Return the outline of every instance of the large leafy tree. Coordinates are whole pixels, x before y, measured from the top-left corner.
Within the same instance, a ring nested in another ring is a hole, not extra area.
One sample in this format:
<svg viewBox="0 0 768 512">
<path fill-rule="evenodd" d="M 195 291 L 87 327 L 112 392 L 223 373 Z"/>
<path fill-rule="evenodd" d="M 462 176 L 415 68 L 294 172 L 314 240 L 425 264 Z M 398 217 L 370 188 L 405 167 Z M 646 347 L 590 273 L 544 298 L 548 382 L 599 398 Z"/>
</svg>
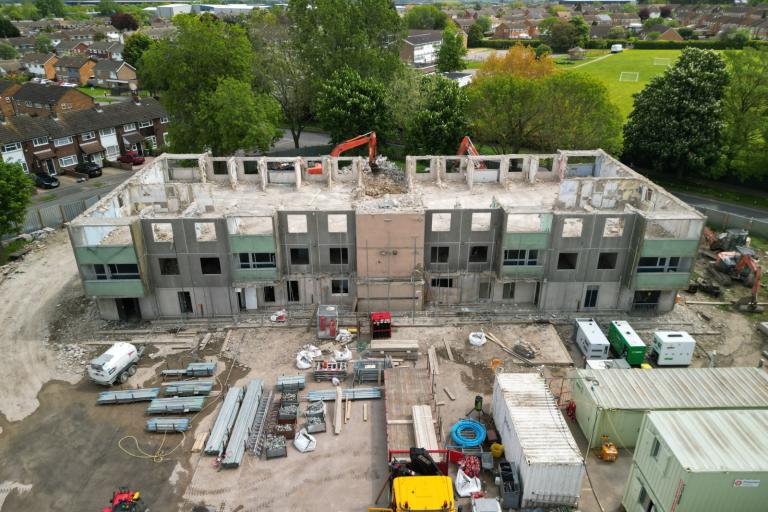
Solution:
<svg viewBox="0 0 768 512">
<path fill-rule="evenodd" d="M 37 10 L 42 17 L 47 17 L 51 16 L 62 17 L 65 15 L 65 7 L 62 0 L 35 0 L 34 4 Z"/>
<path fill-rule="evenodd" d="M 449 24 L 443 32 L 442 42 L 439 50 L 437 67 L 440 72 L 448 72 L 460 70 L 464 68 L 463 58 L 466 54 L 467 50 L 464 45 L 464 37 L 462 32 L 452 24 Z"/>
<path fill-rule="evenodd" d="M 6 17 L 2 16 L 0 19 L 0 37 L 19 37 L 20 33 L 17 27 Z"/>
<path fill-rule="evenodd" d="M 723 170 L 743 181 L 750 178 L 765 180 L 768 176 L 768 49 L 745 48 L 741 51 L 726 51 L 726 59 L 731 79 L 725 93 L 723 103 Z"/>
<path fill-rule="evenodd" d="M 268 150 L 281 133 L 276 127 L 279 117 L 279 107 L 274 99 L 266 95 L 254 95 L 249 83 L 232 78 L 225 78 L 220 80 L 217 87 L 204 101 L 202 116 L 206 121 L 207 133 L 213 155 L 229 155 L 240 149 L 250 150 L 256 148 L 263 152 Z"/>
<path fill-rule="evenodd" d="M 533 49 L 527 46 L 520 44 L 516 44 L 501 56 L 494 52 L 484 61 L 477 73 L 478 77 L 486 76 L 496 74 L 505 74 L 528 78 L 536 78 L 550 75 L 555 73 L 555 64 L 551 57 L 545 54 L 540 55 Z"/>
<path fill-rule="evenodd" d="M 120 6 L 113 0 L 100 0 L 97 7 L 100 15 L 105 16 L 110 16 L 118 12 L 122 12 Z"/>
<path fill-rule="evenodd" d="M 466 93 L 456 82 L 442 77 L 433 75 L 422 77 L 420 85 L 420 104 L 414 112 L 406 130 L 408 150 L 416 154 L 450 154 L 454 153 L 462 137 L 467 134 L 468 126 L 466 114 L 468 100 Z"/>
<path fill-rule="evenodd" d="M 125 41 L 124 49 L 122 53 L 124 60 L 131 65 L 138 68 L 142 56 L 155 42 L 147 35 L 141 32 L 136 32 L 127 38 Z"/>
<path fill-rule="evenodd" d="M 288 14 L 294 25 L 293 30 L 295 47 L 317 81 L 325 79 L 344 66 L 349 67 L 364 77 L 374 77 L 380 80 L 389 79 L 402 64 L 399 57 L 399 48 L 404 35 L 403 23 L 391 0 L 289 0 Z"/>
<path fill-rule="evenodd" d="M 621 149 L 621 133 L 623 119 L 618 109 L 611 101 L 606 88 L 598 79 L 584 73 L 570 72 L 553 74 L 544 80 L 542 101 L 544 108 L 542 128 L 538 135 L 537 148 L 547 151 L 554 151 L 558 149 L 592 149 L 601 148 L 611 153 L 618 153 Z"/>
<path fill-rule="evenodd" d="M 472 131 L 477 140 L 489 145 L 498 153 L 517 153 L 524 147 L 530 147 L 541 129 L 544 106 L 542 99 L 540 80 L 499 73 L 477 79 L 469 88 L 469 114 L 472 121 Z"/>
<path fill-rule="evenodd" d="M 477 47 L 481 43 L 484 36 L 483 30 L 478 23 L 473 23 L 470 27 L 468 31 L 468 47 Z"/>
<path fill-rule="evenodd" d="M 633 164 L 676 174 L 680 179 L 685 173 L 706 172 L 717 160 L 720 153 L 722 124 L 722 98 L 729 79 L 723 59 L 714 51 L 686 48 L 674 65 L 662 75 L 656 77 L 635 97 L 634 107 L 624 128 L 624 158 Z"/>
<path fill-rule="evenodd" d="M 111 25 L 117 29 L 123 31 L 132 31 L 137 30 L 139 26 L 138 22 L 134 16 L 128 13 L 121 12 L 117 12 L 111 15 L 110 20 Z"/>
<path fill-rule="evenodd" d="M 51 39 L 48 35 L 44 33 L 39 33 L 35 38 L 34 46 L 36 52 L 41 53 L 50 53 L 53 49 L 53 44 Z"/>
<path fill-rule="evenodd" d="M 542 40 L 557 52 L 562 52 L 577 46 L 585 46 L 588 35 L 589 28 L 584 22 L 582 18 L 578 17 L 568 21 L 551 19 L 553 20 L 545 25 L 546 29 L 543 33 Z M 586 27 L 586 34 L 584 30 Z"/>
<path fill-rule="evenodd" d="M 4 60 L 13 59 L 18 58 L 18 54 L 16 50 L 13 46 L 9 44 L 4 42 L 0 42 L 0 59 L 6 59 Z"/>
<path fill-rule="evenodd" d="M 389 128 L 390 115 L 384 86 L 379 82 L 370 78 L 362 78 L 359 73 L 347 66 L 333 73 L 332 77 L 321 84 L 313 107 L 315 115 L 323 128 L 328 131 L 333 142 L 337 143 L 357 135 L 373 131 L 385 134 Z"/>
<path fill-rule="evenodd" d="M 449 20 L 448 15 L 434 5 L 415 5 L 406 11 L 404 17 L 404 21 L 408 29 L 418 29 L 443 30 L 446 26 Z"/>
<path fill-rule="evenodd" d="M 22 168 L 20 164 L 0 162 L 0 236 L 18 233 L 20 226 L 24 223 L 26 212 L 34 187 L 32 181 Z"/>
<path fill-rule="evenodd" d="M 160 93 L 161 101 L 174 121 L 170 129 L 173 149 L 183 152 L 196 152 L 208 147 L 226 147 L 225 143 L 212 140 L 221 131 L 210 126 L 210 116 L 206 109 L 210 98 L 219 88 L 222 81 L 229 79 L 251 85 L 254 57 L 250 43 L 242 26 L 222 22 L 211 16 L 180 16 L 173 18 L 178 30 L 172 39 L 161 40 L 144 53 L 139 71 L 141 81 L 146 88 Z M 247 89 L 234 87 L 231 82 L 225 82 L 230 93 L 241 93 Z M 235 98 L 247 103 L 252 92 L 245 97 Z"/>
</svg>

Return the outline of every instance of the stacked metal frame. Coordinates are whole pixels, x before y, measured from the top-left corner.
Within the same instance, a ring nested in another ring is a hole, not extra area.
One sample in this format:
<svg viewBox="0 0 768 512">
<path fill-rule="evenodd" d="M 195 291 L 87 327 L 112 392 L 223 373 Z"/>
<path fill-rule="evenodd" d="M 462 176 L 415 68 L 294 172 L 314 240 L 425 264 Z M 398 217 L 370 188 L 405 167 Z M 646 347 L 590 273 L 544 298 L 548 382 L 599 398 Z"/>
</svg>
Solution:
<svg viewBox="0 0 768 512">
<path fill-rule="evenodd" d="M 227 393 L 216 420 L 208 438 L 204 451 L 206 455 L 219 455 L 223 453 L 236 419 L 241 402 L 243 398 L 243 389 L 240 387 L 231 387 Z"/>
<path fill-rule="evenodd" d="M 99 393 L 97 400 L 97 405 L 118 404 L 131 403 L 145 401 L 150 401 L 158 397 L 159 392 L 159 388 L 145 388 L 141 389 L 137 389 L 113 391 L 106 391 Z"/>
<path fill-rule="evenodd" d="M 281 392 L 287 391 L 291 392 L 295 392 L 304 389 L 305 385 L 305 375 L 299 374 L 300 375 L 288 376 L 279 376 L 277 379 L 277 390 Z"/>
<path fill-rule="evenodd" d="M 382 395 L 381 388 L 375 387 L 369 387 L 365 388 L 348 388 L 342 390 L 342 399 L 358 400 L 356 399 L 376 399 L 381 398 Z M 319 401 L 317 400 L 327 401 L 336 399 L 336 391 L 332 389 L 330 390 L 317 390 L 311 391 L 303 397 L 304 400 L 311 401 Z"/>
<path fill-rule="evenodd" d="M 151 401 L 146 414 L 188 413 L 200 411 L 203 407 L 205 397 L 175 397 L 173 398 L 157 398 Z"/>
<path fill-rule="evenodd" d="M 189 430 L 191 422 L 190 418 L 173 418 L 168 417 L 164 418 L 152 418 L 147 420 L 146 425 L 146 430 L 150 432 L 164 433 L 183 432 Z"/>
<path fill-rule="evenodd" d="M 242 461 L 245 452 L 248 439 L 252 429 L 262 395 L 263 381 L 259 379 L 252 379 L 249 384 L 242 402 L 239 413 L 230 437 L 222 464 L 226 468 L 235 468 L 239 466 Z"/>
<path fill-rule="evenodd" d="M 164 393 L 167 396 L 184 396 L 207 395 L 211 392 L 215 381 L 209 380 L 211 381 L 184 381 L 170 382 L 165 384 Z"/>
</svg>

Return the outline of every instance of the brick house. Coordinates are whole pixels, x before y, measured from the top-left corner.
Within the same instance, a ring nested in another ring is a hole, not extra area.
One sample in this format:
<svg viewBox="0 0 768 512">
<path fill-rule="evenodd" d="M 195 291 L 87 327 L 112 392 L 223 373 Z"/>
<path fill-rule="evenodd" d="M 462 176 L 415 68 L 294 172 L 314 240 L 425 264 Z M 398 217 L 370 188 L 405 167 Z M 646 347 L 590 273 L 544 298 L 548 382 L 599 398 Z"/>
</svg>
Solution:
<svg viewBox="0 0 768 512">
<path fill-rule="evenodd" d="M 132 85 L 137 85 L 137 78 L 136 69 L 129 64 L 123 61 L 103 60 L 99 60 L 94 67 L 94 77 L 91 81 L 91 83 L 103 88 L 123 88 L 128 89 Z"/>
<path fill-rule="evenodd" d="M 68 55 L 81 54 L 86 54 L 88 50 L 88 44 L 82 41 L 68 40 L 62 40 L 55 46 L 54 50 L 59 57 Z"/>
<path fill-rule="evenodd" d="M 411 30 L 405 39 L 400 51 L 401 60 L 407 64 L 424 73 L 430 73 L 436 70 L 439 51 L 442 41 L 442 31 L 438 30 Z"/>
<path fill-rule="evenodd" d="M 22 86 L 18 82 L 6 80 L 0 80 L 0 111 L 4 117 L 9 117 L 14 115 L 12 99 L 13 94 Z"/>
<path fill-rule="evenodd" d="M 93 74 L 93 69 L 96 64 L 96 60 L 89 56 L 81 54 L 61 57 L 55 65 L 56 75 L 58 79 L 71 83 L 76 83 L 82 86 L 86 84 Z"/>
<path fill-rule="evenodd" d="M 503 39 L 526 39 L 538 37 L 539 33 L 537 27 L 533 24 L 527 21 L 516 21 L 514 22 L 506 21 L 497 26 L 494 32 L 494 38 Z"/>
<path fill-rule="evenodd" d="M 11 96 L 14 114 L 19 115 L 24 114 L 34 116 L 46 117 L 51 115 L 93 108 L 96 104 L 92 97 L 72 87 L 66 87 L 50 84 L 45 85 L 28 82 L 21 85 Z"/>
<path fill-rule="evenodd" d="M 99 163 L 106 159 L 114 160 L 121 154 L 132 150 L 144 155 L 146 145 L 153 147 L 164 144 L 168 123 L 167 114 L 158 101 L 151 98 L 144 98 L 139 101 L 128 101 L 47 117 L 18 116 L 6 118 L 0 126 L 0 153 L 4 162 L 19 162 L 26 172 L 44 173 L 55 175 L 72 170 L 79 162 L 92 161 Z"/>
<path fill-rule="evenodd" d="M 54 80 L 56 75 L 55 66 L 59 59 L 55 54 L 51 53 L 47 54 L 39 53 L 29 53 L 24 55 L 23 55 L 21 59 L 28 72 L 33 76 L 50 80 Z"/>
<path fill-rule="evenodd" d="M 107 59 L 117 61 L 122 61 L 123 59 L 122 53 L 125 46 L 117 42 L 109 41 L 99 41 L 94 43 L 88 47 L 87 53 L 92 56 L 99 59 Z"/>
</svg>

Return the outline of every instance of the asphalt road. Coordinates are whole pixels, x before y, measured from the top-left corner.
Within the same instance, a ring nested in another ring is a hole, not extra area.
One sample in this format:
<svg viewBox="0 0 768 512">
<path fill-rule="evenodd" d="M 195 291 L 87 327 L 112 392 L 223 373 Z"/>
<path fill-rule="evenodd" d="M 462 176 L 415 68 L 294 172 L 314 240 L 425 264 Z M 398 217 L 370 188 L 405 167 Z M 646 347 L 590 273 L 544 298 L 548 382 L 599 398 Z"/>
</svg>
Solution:
<svg viewBox="0 0 768 512">
<path fill-rule="evenodd" d="M 671 192 L 676 196 L 685 201 L 693 206 L 700 206 L 716 210 L 734 214 L 763 221 L 768 221 L 768 211 L 762 209 L 749 207 L 732 203 L 722 201 L 712 198 L 700 196 L 694 194 L 678 192 Z"/>
</svg>

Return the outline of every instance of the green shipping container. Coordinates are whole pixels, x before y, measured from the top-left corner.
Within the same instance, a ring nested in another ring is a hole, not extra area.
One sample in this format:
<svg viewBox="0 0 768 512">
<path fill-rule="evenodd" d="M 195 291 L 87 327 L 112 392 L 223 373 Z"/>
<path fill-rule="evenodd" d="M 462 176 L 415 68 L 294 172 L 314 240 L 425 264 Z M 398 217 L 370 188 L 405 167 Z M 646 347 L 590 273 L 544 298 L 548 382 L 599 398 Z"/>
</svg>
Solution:
<svg viewBox="0 0 768 512">
<path fill-rule="evenodd" d="M 637 366 L 644 362 L 647 349 L 646 345 L 628 322 L 620 320 L 611 322 L 608 333 L 608 339 L 615 353 L 619 356 L 625 358 L 628 364 Z"/>
</svg>

